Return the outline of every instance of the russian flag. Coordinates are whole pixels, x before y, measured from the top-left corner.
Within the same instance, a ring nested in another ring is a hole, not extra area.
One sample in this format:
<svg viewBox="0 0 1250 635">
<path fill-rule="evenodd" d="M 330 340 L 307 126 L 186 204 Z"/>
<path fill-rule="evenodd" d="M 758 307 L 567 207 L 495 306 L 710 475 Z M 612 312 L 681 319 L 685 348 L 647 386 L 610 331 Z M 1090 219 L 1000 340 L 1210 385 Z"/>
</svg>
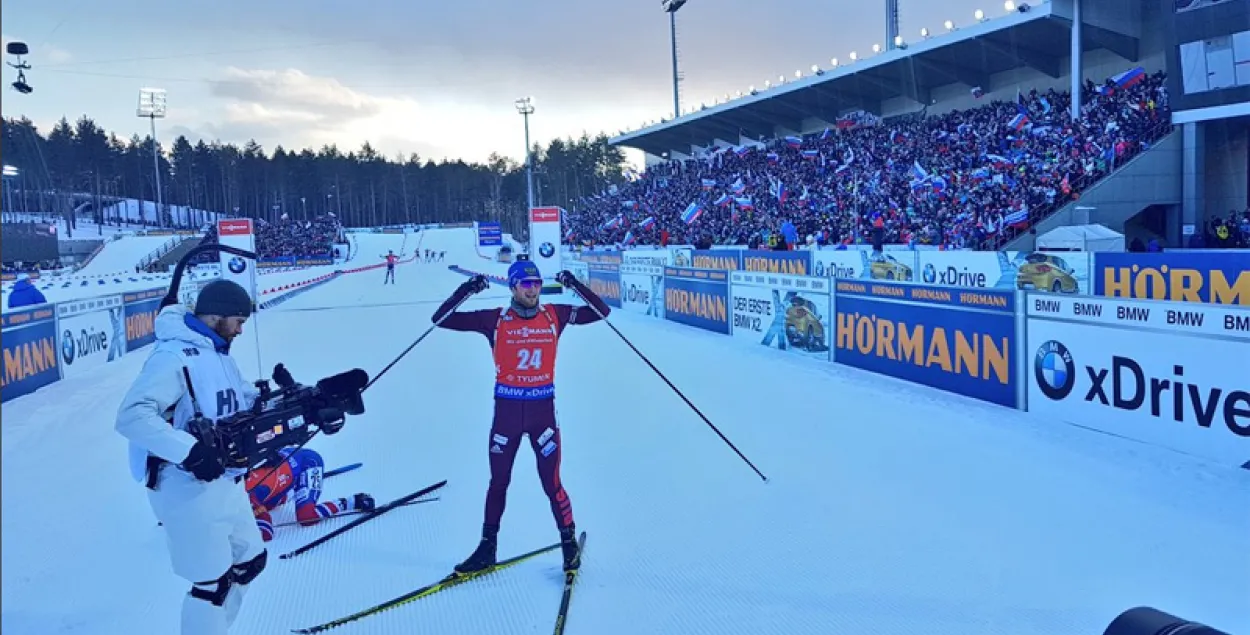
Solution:
<svg viewBox="0 0 1250 635">
<path fill-rule="evenodd" d="M 703 211 L 702 206 L 697 202 L 692 202 L 681 215 L 682 220 L 685 224 L 689 225 L 693 223 L 702 215 Z"/>
<path fill-rule="evenodd" d="M 1010 226 L 1017 228 L 1027 226 L 1028 222 L 1028 213 L 1026 209 L 1022 208 L 1012 211 L 1011 213 L 1004 217 L 1004 223 Z"/>
<path fill-rule="evenodd" d="M 767 161 L 771 164 L 775 164 L 779 162 L 779 156 L 774 152 L 770 152 L 766 155 L 767 157 Z"/>
<path fill-rule="evenodd" d="M 704 190 L 709 190 L 716 186 L 717 183 L 715 179 L 709 179 L 705 178 L 701 180 L 702 185 Z"/>
<path fill-rule="evenodd" d="M 731 186 L 731 190 L 736 194 L 740 194 L 744 192 L 746 188 L 745 184 L 740 176 Z"/>
<path fill-rule="evenodd" d="M 783 183 L 779 182 L 777 188 L 777 196 L 779 203 L 784 204 L 788 197 L 788 190 Z"/>
<path fill-rule="evenodd" d="M 796 149 L 802 147 L 802 138 L 798 136 L 786 136 L 785 140 L 787 144 Z"/>
<path fill-rule="evenodd" d="M 749 197 L 739 197 L 735 199 L 735 202 L 740 209 L 747 210 L 753 210 L 754 208 L 752 201 Z"/>
<path fill-rule="evenodd" d="M 1029 119 L 1026 114 L 1018 114 L 1012 118 L 1009 123 L 1009 127 L 1015 130 L 1020 130 L 1027 125 Z"/>
<path fill-rule="evenodd" d="M 1142 81 L 1146 78 L 1146 73 L 1142 67 L 1135 67 L 1114 76 L 1111 79 L 1117 88 L 1124 89 L 1128 88 Z"/>
<path fill-rule="evenodd" d="M 655 223 L 655 218 L 650 216 L 645 219 L 639 223 L 639 229 L 645 230 L 651 228 Z"/>
<path fill-rule="evenodd" d="M 814 160 L 819 157 L 819 150 L 805 150 L 801 152 L 804 159 L 810 160 Z"/>
<path fill-rule="evenodd" d="M 830 128 L 826 127 L 820 136 L 820 140 L 828 140 L 832 136 L 832 132 Z"/>
<path fill-rule="evenodd" d="M 633 234 L 628 230 L 625 236 L 622 241 L 622 244 L 628 245 L 634 243 L 636 239 Z"/>
<path fill-rule="evenodd" d="M 621 226 L 623 218 L 619 215 L 604 223 L 601 227 L 602 230 L 609 230 L 614 229 Z"/>
<path fill-rule="evenodd" d="M 732 202 L 732 197 L 726 193 L 719 196 L 713 203 L 717 206 L 726 206 Z"/>
<path fill-rule="evenodd" d="M 739 146 L 733 150 L 737 156 L 742 157 L 746 155 L 749 151 L 749 148 L 746 146 Z"/>
</svg>

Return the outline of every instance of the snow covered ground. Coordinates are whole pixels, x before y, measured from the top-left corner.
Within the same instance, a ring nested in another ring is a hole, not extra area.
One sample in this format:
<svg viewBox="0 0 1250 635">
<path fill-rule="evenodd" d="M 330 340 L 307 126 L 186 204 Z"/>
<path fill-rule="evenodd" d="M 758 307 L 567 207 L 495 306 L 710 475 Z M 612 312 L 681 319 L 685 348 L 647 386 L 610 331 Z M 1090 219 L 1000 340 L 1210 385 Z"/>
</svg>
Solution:
<svg viewBox="0 0 1250 635">
<path fill-rule="evenodd" d="M 714 634 L 1021 635 L 1099 635 L 1115 614 L 1144 603 L 1235 633 L 1250 633 L 1250 474 L 860 371 L 736 344 L 731 338 L 619 311 L 610 320 L 771 478 L 765 485 L 603 324 L 571 328 L 562 340 L 556 390 L 565 449 L 561 473 L 580 528 L 590 532 L 583 568 L 566 631 L 570 635 Z M 486 342 L 477 336 L 437 330 L 366 393 L 367 414 L 351 418 L 341 434 L 312 441 L 330 467 L 361 461 L 363 468 L 325 482 L 326 497 L 366 491 L 385 501 L 447 478 L 440 501 L 397 510 L 291 560 L 273 558 L 247 598 L 233 635 L 269 635 L 326 621 L 433 582 L 473 550 L 482 520 L 493 368 Z M 185 584 L 171 573 L 164 544 L 141 487 L 128 479 L 124 440 L 111 429 L 116 406 L 147 356 L 143 350 L 88 376 L 74 378 L 5 404 L 0 443 L 2 479 L 0 614 L 5 635 L 174 633 Z M 464 277 L 447 271 L 446 264 L 500 270 L 475 254 L 464 230 L 430 232 L 421 247 L 448 250 L 448 263 L 401 265 L 395 285 L 382 285 L 382 269 L 345 275 L 258 315 L 242 338 L 235 345 L 245 374 L 282 362 L 304 383 L 355 366 L 375 374 L 430 325 L 430 314 Z M 332 631 L 352 634 L 527 634 L 551 629 L 561 589 L 558 552 Z M 518 456 L 500 540 L 501 558 L 552 543 L 558 538 L 528 450 Z M 313 528 L 282 527 L 269 548 L 274 557 L 348 522 L 333 519 Z M 500 307 L 506 291 L 494 286 L 464 308 Z"/>
</svg>

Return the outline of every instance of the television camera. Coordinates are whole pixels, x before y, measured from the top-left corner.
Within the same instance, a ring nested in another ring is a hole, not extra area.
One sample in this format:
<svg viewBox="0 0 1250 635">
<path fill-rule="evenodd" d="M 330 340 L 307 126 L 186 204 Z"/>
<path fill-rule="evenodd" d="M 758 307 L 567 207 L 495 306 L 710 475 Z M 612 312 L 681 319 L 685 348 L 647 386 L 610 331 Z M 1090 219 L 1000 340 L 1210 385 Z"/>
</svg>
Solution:
<svg viewBox="0 0 1250 635">
<path fill-rule="evenodd" d="M 260 393 L 251 408 L 220 419 L 214 422 L 204 417 L 193 389 L 191 395 L 196 414 L 187 424 L 188 431 L 200 441 L 219 450 L 223 460 L 222 467 L 252 470 L 278 465 L 283 459 L 279 452 L 283 447 L 304 445 L 318 430 L 333 435 L 344 426 L 346 415 L 363 415 L 365 409 L 361 393 L 368 383 L 368 374 L 360 369 L 354 369 L 322 379 L 311 387 L 297 383 L 281 363 L 274 368 L 273 379 L 279 390 L 273 390 L 266 379 L 255 382 Z"/>
<path fill-rule="evenodd" d="M 184 378 L 194 406 L 194 415 L 188 423 L 188 432 L 207 445 L 218 448 L 224 457 L 223 468 L 255 469 L 278 464 L 282 460 L 279 451 L 282 447 L 303 445 L 319 431 L 334 435 L 344 425 L 346 415 L 359 415 L 365 412 L 362 393 L 370 382 L 366 371 L 357 368 L 321 379 L 313 387 L 297 383 L 283 364 L 277 364 L 271 377 L 278 388 L 274 390 L 266 379 L 254 382 L 260 394 L 250 408 L 213 422 L 205 417 L 191 385 L 189 374 L 184 367 Z M 162 309 L 179 303 L 179 288 L 187 265 L 193 258 L 207 251 L 224 252 L 254 260 L 257 254 L 238 248 L 216 244 L 202 244 L 188 251 L 176 265 L 168 290 L 160 305 Z"/>
</svg>

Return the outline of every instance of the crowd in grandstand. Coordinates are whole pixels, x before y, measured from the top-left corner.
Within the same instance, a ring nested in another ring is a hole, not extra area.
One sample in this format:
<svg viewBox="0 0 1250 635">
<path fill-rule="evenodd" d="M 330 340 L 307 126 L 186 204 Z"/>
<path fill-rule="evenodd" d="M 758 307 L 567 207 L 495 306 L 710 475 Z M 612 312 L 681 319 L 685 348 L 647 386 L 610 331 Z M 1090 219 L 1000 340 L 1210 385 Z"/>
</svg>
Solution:
<svg viewBox="0 0 1250 635">
<path fill-rule="evenodd" d="M 786 137 L 758 147 L 722 147 L 694 159 L 655 165 L 638 179 L 581 200 L 566 217 L 564 230 L 570 242 L 582 244 L 772 244 L 786 222 L 795 226 L 790 242 L 825 244 L 868 242 L 875 228 L 883 229 L 885 242 L 942 245 L 950 247 L 993 248 L 1076 197 L 1084 189 L 1142 151 L 1172 129 L 1163 73 L 1138 73 L 1130 81 L 1085 82 L 1081 118 L 1074 123 L 1069 116 L 1070 93 L 1053 90 L 1019 93 L 1015 99 L 931 116 L 924 112 L 885 121 L 867 114 L 842 119 L 832 128 L 806 137 Z"/>
<path fill-rule="evenodd" d="M 334 243 L 340 239 L 342 232 L 342 225 L 332 213 L 310 220 L 292 220 L 285 216 L 276 222 L 270 222 L 258 218 L 254 225 L 256 250 L 259 258 L 270 258 L 292 256 L 300 258 L 313 257 L 330 257 L 334 252 Z M 215 225 L 210 227 L 201 244 L 212 244 L 218 241 L 217 231 Z M 218 257 L 216 253 L 208 252 L 195 259 L 196 262 L 216 262 Z"/>
</svg>

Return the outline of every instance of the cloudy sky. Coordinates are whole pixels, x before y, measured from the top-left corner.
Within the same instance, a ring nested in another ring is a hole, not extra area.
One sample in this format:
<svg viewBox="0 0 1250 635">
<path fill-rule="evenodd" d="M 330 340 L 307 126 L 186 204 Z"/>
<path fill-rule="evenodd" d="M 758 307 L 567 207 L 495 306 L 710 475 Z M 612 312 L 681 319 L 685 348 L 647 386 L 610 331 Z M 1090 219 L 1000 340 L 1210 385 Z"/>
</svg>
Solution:
<svg viewBox="0 0 1250 635">
<path fill-rule="evenodd" d="M 424 157 L 482 160 L 493 151 L 519 159 L 524 153 L 523 124 L 512 103 L 519 96 L 532 95 L 538 111 L 530 120 L 534 141 L 627 128 L 669 114 L 672 104 L 668 22 L 658 0 L 451 0 L 444 2 L 291 0 L 4 0 L 0 12 L 4 41 L 23 40 L 31 47 L 29 78 L 36 91 L 23 97 L 7 87 L 16 71 L 4 68 L 3 116 L 29 116 L 44 131 L 59 118 L 88 114 L 106 129 L 124 136 L 147 133 L 149 123 L 134 116 L 140 86 L 167 88 L 170 114 L 157 124 L 163 140 L 176 135 L 240 143 L 254 138 L 270 152 L 278 143 L 289 149 L 333 143 L 350 150 L 367 140 L 386 155 L 415 152 Z M 677 17 L 684 101 L 693 104 L 857 51 L 862 55 L 884 39 L 884 0 L 690 0 Z M 922 26 L 937 31 L 947 17 L 966 25 L 977 7 L 997 16 L 1003 9 L 1000 0 L 901 0 L 902 34 L 914 39 Z"/>
</svg>

